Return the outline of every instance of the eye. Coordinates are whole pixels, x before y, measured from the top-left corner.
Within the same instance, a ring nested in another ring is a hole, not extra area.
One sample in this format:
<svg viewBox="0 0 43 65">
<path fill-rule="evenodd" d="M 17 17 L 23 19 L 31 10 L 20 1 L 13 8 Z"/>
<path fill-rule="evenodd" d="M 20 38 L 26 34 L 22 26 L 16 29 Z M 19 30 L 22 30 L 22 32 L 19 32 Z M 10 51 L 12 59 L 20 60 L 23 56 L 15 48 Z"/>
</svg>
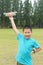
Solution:
<svg viewBox="0 0 43 65">
<path fill-rule="evenodd" d="M 27 33 L 31 33 L 29 32 L 24 32 Z"/>
</svg>

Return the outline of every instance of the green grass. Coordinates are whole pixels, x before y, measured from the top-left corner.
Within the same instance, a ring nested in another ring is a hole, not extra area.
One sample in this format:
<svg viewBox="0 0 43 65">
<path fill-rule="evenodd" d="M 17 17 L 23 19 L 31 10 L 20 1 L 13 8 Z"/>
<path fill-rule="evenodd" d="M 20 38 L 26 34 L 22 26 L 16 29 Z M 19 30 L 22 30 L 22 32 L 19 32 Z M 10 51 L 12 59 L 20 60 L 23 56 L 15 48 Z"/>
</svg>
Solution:
<svg viewBox="0 0 43 65">
<path fill-rule="evenodd" d="M 12 29 L 0 29 L 0 65 L 16 65 L 15 56 L 17 52 L 17 46 L 18 46 L 15 33 L 14 32 Z M 35 54 L 32 54 L 33 61 L 33 65 L 43 65 L 43 29 L 33 29 L 32 37 L 37 40 L 40 44 L 42 49 L 41 51 Z M 21 32 L 23 31 L 21 30 L 20 30 Z"/>
</svg>

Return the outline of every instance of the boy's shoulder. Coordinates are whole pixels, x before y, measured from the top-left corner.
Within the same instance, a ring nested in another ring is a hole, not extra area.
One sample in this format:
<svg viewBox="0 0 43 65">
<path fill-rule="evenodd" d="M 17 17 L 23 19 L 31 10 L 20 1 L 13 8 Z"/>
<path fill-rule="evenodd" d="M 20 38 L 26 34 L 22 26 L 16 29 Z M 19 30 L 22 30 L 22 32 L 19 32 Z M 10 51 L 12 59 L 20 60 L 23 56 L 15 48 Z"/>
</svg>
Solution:
<svg viewBox="0 0 43 65">
<path fill-rule="evenodd" d="M 18 32 L 17 39 L 22 39 L 23 38 L 23 34 L 19 33 Z"/>
<path fill-rule="evenodd" d="M 31 38 L 32 42 L 35 44 L 39 44 L 39 42 L 33 38 Z"/>
<path fill-rule="evenodd" d="M 37 41 L 33 38 L 31 38 L 31 41 L 35 42 Z"/>
</svg>

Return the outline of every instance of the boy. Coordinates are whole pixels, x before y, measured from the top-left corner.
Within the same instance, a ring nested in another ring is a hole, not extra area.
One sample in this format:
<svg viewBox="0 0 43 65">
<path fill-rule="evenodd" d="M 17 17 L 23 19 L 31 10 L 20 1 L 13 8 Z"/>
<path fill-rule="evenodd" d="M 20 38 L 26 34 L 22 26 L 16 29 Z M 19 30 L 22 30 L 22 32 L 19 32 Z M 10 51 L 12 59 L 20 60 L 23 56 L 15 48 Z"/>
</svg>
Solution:
<svg viewBox="0 0 43 65">
<path fill-rule="evenodd" d="M 18 52 L 16 57 L 17 65 L 32 65 L 32 62 L 31 53 L 33 50 L 33 53 L 40 51 L 41 49 L 39 45 L 35 40 L 31 38 L 32 32 L 32 28 L 30 26 L 26 25 L 24 26 L 23 31 L 23 35 L 19 33 L 19 32 L 14 22 L 13 15 L 13 13 L 11 12 L 9 13 L 7 13 L 7 15 L 9 18 L 11 22 L 13 29 L 17 36 L 18 42 Z"/>
</svg>

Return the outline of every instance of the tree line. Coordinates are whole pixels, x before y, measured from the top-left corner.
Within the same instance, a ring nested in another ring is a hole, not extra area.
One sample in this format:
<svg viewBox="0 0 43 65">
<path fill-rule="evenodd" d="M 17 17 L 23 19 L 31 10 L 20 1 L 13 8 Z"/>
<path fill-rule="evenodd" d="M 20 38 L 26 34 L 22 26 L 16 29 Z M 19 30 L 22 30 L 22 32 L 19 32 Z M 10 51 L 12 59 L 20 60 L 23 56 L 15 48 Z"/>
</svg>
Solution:
<svg viewBox="0 0 43 65">
<path fill-rule="evenodd" d="M 0 0 L 0 28 L 11 28 L 11 24 L 7 16 L 6 18 L 3 14 L 4 12 L 7 13 L 5 12 L 17 11 L 17 13 L 15 17 L 14 16 L 15 23 L 17 26 L 18 27 L 22 27 L 27 24 L 28 25 L 32 26 L 34 28 L 43 28 L 43 0 L 34 0 L 34 3 L 32 7 L 32 3 L 31 0 L 25 0 L 23 3 L 22 0 Z"/>
</svg>

